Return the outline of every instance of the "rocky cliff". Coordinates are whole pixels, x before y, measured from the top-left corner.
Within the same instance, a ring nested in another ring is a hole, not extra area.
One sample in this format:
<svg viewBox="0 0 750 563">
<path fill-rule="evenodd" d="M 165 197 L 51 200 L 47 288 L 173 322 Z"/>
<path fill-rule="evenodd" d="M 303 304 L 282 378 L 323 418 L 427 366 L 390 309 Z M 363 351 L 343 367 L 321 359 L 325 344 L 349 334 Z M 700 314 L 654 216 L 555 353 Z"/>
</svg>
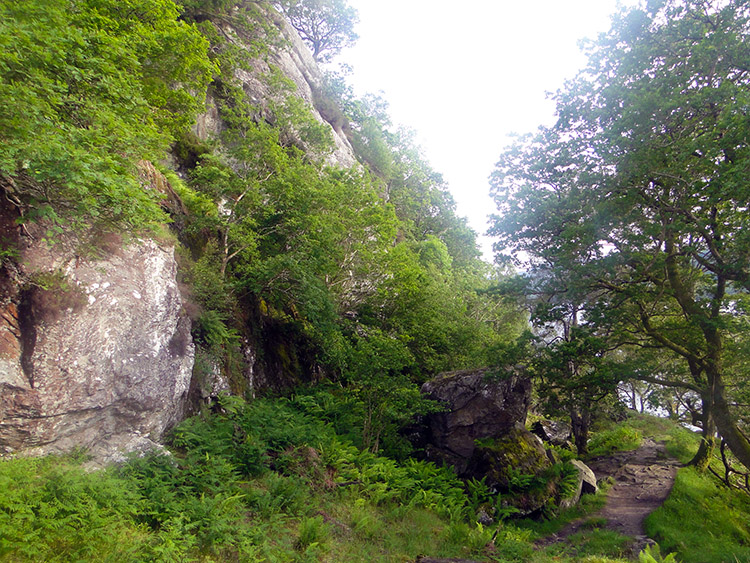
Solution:
<svg viewBox="0 0 750 563">
<path fill-rule="evenodd" d="M 328 164 L 347 168 L 357 164 L 354 151 L 344 131 L 341 115 L 322 93 L 324 85 L 323 74 L 309 49 L 283 16 L 270 7 L 261 7 L 263 15 L 281 36 L 268 42 L 269 51 L 263 56 L 253 58 L 248 67 L 235 69 L 235 76 L 241 84 L 247 99 L 259 108 L 264 115 L 272 119 L 270 105 L 277 95 L 268 78 L 276 70 L 294 85 L 293 95 L 302 100 L 318 122 L 330 126 L 334 143 L 333 151 L 327 157 Z M 200 139 L 205 140 L 218 136 L 223 126 L 213 94 L 209 91 L 205 113 L 198 117 L 194 130 Z M 235 46 L 248 52 L 252 52 L 251 39 L 243 29 L 234 24 L 230 18 L 213 21 L 224 38 Z"/>
<path fill-rule="evenodd" d="M 124 452 L 152 447 L 166 431 L 185 416 L 189 401 L 228 387 L 217 365 L 211 381 L 193 381 L 194 346 L 190 320 L 184 311 L 184 299 L 178 287 L 175 242 L 144 239 L 125 241 L 115 234 L 106 235 L 86 251 L 75 237 L 59 234 L 49 239 L 42 224 L 18 228 L 14 206 L 6 202 L 0 214 L 0 236 L 4 248 L 15 248 L 13 259 L 1 263 L 0 280 L 0 452 L 40 454 L 86 448 L 99 462 L 118 458 Z M 281 37 L 269 43 L 269 50 L 235 73 L 248 100 L 271 120 L 275 94 L 267 78 L 273 72 L 280 73 L 293 88 L 291 93 L 309 107 L 315 120 L 330 126 L 335 146 L 327 157 L 328 164 L 349 167 L 357 163 L 351 146 L 335 116 L 326 113 L 326 105 L 320 98 L 324 78 L 308 48 L 280 14 L 268 7 L 262 9 L 270 28 L 275 28 Z M 277 356 L 294 359 L 295 350 L 275 354 L 274 347 L 294 347 L 287 336 L 270 343 L 262 364 L 256 361 L 258 341 L 244 346 L 247 386 L 279 387 L 273 373 Z M 203 140 L 218 137 L 224 127 L 210 90 L 204 113 L 198 117 L 193 130 Z M 229 18 L 222 18 L 213 24 L 236 48 L 249 49 L 252 38 Z M 142 180 L 146 189 L 168 183 L 148 162 Z M 274 334 L 272 326 L 263 328 L 266 334 Z"/>
<path fill-rule="evenodd" d="M 150 447 L 183 415 L 193 364 L 193 348 L 189 320 L 183 312 L 183 302 L 177 285 L 173 243 L 138 240 L 125 244 L 116 237 L 103 243 L 101 258 L 83 257 L 77 244 L 61 236 L 54 245 L 44 241 L 39 225 L 20 237 L 18 268 L 5 268 L 4 290 L 0 304 L 0 449 L 6 453 L 22 451 L 39 454 L 85 448 L 100 461 L 115 458 L 123 451 Z"/>
</svg>

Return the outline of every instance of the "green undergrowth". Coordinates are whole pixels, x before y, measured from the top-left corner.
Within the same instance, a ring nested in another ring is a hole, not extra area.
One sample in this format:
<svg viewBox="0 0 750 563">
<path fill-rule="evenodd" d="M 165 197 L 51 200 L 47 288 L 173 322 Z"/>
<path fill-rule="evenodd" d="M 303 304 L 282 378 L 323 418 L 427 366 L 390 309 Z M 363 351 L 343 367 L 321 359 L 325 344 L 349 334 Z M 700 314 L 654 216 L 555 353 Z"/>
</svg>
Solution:
<svg viewBox="0 0 750 563">
<path fill-rule="evenodd" d="M 611 485 L 608 481 L 601 484 L 599 492 L 593 495 L 582 495 L 579 503 L 575 506 L 563 511 L 551 518 L 539 519 L 524 518 L 517 521 L 516 525 L 523 529 L 531 531 L 535 539 L 543 538 L 559 531 L 573 521 L 588 517 L 595 513 L 602 508 L 606 502 L 606 494 Z"/>
<path fill-rule="evenodd" d="M 692 467 L 683 467 L 678 470 L 674 486 L 667 501 L 647 518 L 645 524 L 647 534 L 658 542 L 665 557 L 671 553 L 675 554 L 675 559 L 684 563 L 713 563 L 750 561 L 750 530 L 747 524 L 750 520 L 750 497 L 744 493 L 724 487 L 711 473 L 700 473 Z M 615 428 L 627 428 L 655 441 L 664 442 L 668 454 L 686 465 L 691 460 L 699 446 L 700 434 L 691 431 L 670 420 L 642 414 L 631 414 L 628 419 Z M 715 470 L 722 471 L 721 461 L 714 459 L 713 464 Z M 604 431 L 612 433 L 611 428 Z"/>
<path fill-rule="evenodd" d="M 592 458 L 617 452 L 634 450 L 640 447 L 644 438 L 649 438 L 657 442 L 663 442 L 669 454 L 684 463 L 689 462 L 698 447 L 699 435 L 671 420 L 646 414 L 637 413 L 630 411 L 625 421 L 615 422 L 608 420 L 599 421 L 595 430 L 589 442 L 589 457 Z"/>
<path fill-rule="evenodd" d="M 676 552 L 683 563 L 700 563 L 750 561 L 750 495 L 723 487 L 713 475 L 700 473 L 691 467 L 680 468 L 670 496 L 664 504 L 647 518 L 645 525 L 648 534 L 658 540 L 664 552 Z"/>
<path fill-rule="evenodd" d="M 664 505 L 649 516 L 645 524 L 647 534 L 659 542 L 652 554 L 642 553 L 640 561 L 670 561 L 686 563 L 710 563 L 750 561 L 750 498 L 744 493 L 726 488 L 711 473 L 701 474 L 691 467 L 684 467 L 679 469 L 673 490 Z M 583 497 L 581 504 L 553 519 L 542 521 L 524 520 L 516 524 L 532 532 L 532 538 L 542 538 L 557 532 L 571 521 L 584 518 L 588 519 L 580 531 L 568 538 L 566 542 L 545 548 L 544 553 L 553 560 L 585 561 L 585 557 L 627 557 L 628 543 L 625 538 L 602 528 L 606 523 L 592 515 L 603 505 L 605 495 Z M 668 454 L 685 464 L 691 460 L 699 445 L 700 435 L 685 428 L 670 420 L 643 414 L 630 413 L 627 420 L 617 423 L 604 421 L 596 428 L 589 445 L 590 457 L 635 449 L 647 438 L 664 443 Z M 714 469 L 721 471 L 721 462 L 715 458 Z"/>
<path fill-rule="evenodd" d="M 566 542 L 553 550 L 562 555 L 566 555 L 576 560 L 585 557 L 611 557 L 627 559 L 631 548 L 632 538 L 607 529 L 602 526 L 594 526 L 590 528 L 585 528 L 567 538 Z"/>
<path fill-rule="evenodd" d="M 469 558 L 487 561 L 566 561 L 534 550 L 534 532 L 506 521 L 484 526 L 476 521 L 477 510 L 490 499 L 501 505 L 481 481 L 465 485 L 449 470 L 411 459 L 398 461 L 361 450 L 337 435 L 331 424 L 311 416 L 286 399 L 263 399 L 248 403 L 228 396 L 220 401 L 219 413 L 206 412 L 184 422 L 172 434 L 169 453 L 153 453 L 101 471 L 88 472 L 83 469 L 84 454 L 34 459 L 9 459 L 0 461 L 0 560 L 7 561 L 385 561 L 414 561 L 420 555 Z"/>
<path fill-rule="evenodd" d="M 604 529 L 604 523 L 593 515 L 604 503 L 605 494 L 585 496 L 580 505 L 544 522 L 502 519 L 486 527 L 476 521 L 478 511 L 492 504 L 502 508 L 504 499 L 494 497 L 481 481 L 460 482 L 451 471 L 408 458 L 399 461 L 363 450 L 337 434 L 331 422 L 314 416 L 291 399 L 260 399 L 249 403 L 226 396 L 215 410 L 187 420 L 173 432 L 168 453 L 146 455 L 98 472 L 84 471 L 85 454 L 33 459 L 0 460 L 0 561 L 274 561 L 287 562 L 318 561 L 415 561 L 419 555 L 501 562 L 564 562 L 613 563 L 625 561 L 627 540 Z M 721 561 L 730 554 L 747 561 L 747 533 L 744 527 L 750 508 L 702 476 L 683 469 L 668 504 L 649 520 L 649 532 L 659 539 L 664 554 L 675 550 L 682 561 Z M 538 549 L 534 543 L 576 518 L 588 518 L 588 523 L 564 544 Z M 707 539 L 705 521 L 715 522 Z"/>
<path fill-rule="evenodd" d="M 613 428 L 596 433 L 590 440 L 588 446 L 590 458 L 608 455 L 620 451 L 627 451 L 636 449 L 641 445 L 642 437 L 642 433 L 638 430 L 627 424 L 621 424 Z"/>
</svg>

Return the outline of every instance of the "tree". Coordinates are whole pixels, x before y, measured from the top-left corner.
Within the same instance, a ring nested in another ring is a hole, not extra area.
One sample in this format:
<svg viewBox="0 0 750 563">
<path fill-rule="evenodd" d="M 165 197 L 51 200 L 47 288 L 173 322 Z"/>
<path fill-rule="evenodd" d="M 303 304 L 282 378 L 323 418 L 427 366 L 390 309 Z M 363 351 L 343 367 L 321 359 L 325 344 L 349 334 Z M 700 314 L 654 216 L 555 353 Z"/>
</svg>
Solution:
<svg viewBox="0 0 750 563">
<path fill-rule="evenodd" d="M 0 0 L 0 182 L 10 200 L 17 204 L 26 219 L 42 217 L 65 224 L 86 227 L 93 223 L 109 228 L 140 228 L 146 223 L 163 220 L 157 204 L 158 194 L 150 194 L 139 185 L 136 162 L 163 159 L 175 133 L 188 127 L 203 104 L 206 88 L 214 68 L 208 57 L 208 43 L 195 28 L 179 20 L 178 6 L 170 0 L 128 0 L 120 2 L 97 0 L 63 1 Z"/>
<path fill-rule="evenodd" d="M 525 275 L 509 278 L 494 288 L 492 292 L 514 297 L 525 305 L 533 332 L 520 337 L 518 344 L 525 347 L 522 362 L 529 366 L 540 401 L 539 410 L 550 416 L 568 416 L 579 456 L 588 454 L 588 438 L 591 425 L 597 411 L 601 412 L 605 401 L 614 397 L 618 380 L 614 374 L 612 354 L 616 346 L 611 343 L 607 333 L 597 326 L 583 322 L 589 309 L 598 297 L 597 293 L 587 294 L 581 291 L 581 284 L 576 284 L 565 269 L 547 267 Z"/>
<path fill-rule="evenodd" d="M 492 190 L 503 216 L 496 216 L 493 229 L 500 238 L 498 248 L 529 252 L 531 268 L 555 258 L 555 266 L 575 273 L 578 283 L 600 294 L 597 307 L 588 312 L 586 322 L 608 329 L 621 345 L 661 349 L 685 362 L 688 379 L 663 379 L 657 374 L 640 374 L 641 379 L 662 385 L 690 389 L 701 395 L 704 444 L 694 462 L 704 466 L 712 448 L 715 428 L 740 461 L 750 467 L 750 444 L 728 399 L 728 377 L 747 378 L 744 372 L 730 374 L 727 370 L 727 344 L 747 321 L 740 302 L 750 290 L 750 181 L 750 124 L 746 118 L 750 100 L 750 8 L 744 0 L 658 0 L 616 16 L 611 30 L 589 47 L 589 65 L 557 95 L 558 123 L 523 141 L 503 155 L 492 178 Z"/>
<path fill-rule="evenodd" d="M 273 3 L 286 17 L 292 26 L 310 47 L 316 62 L 328 62 L 343 49 L 354 44 L 359 37 L 352 28 L 359 22 L 357 10 L 347 5 L 346 0 L 278 0 Z"/>
</svg>

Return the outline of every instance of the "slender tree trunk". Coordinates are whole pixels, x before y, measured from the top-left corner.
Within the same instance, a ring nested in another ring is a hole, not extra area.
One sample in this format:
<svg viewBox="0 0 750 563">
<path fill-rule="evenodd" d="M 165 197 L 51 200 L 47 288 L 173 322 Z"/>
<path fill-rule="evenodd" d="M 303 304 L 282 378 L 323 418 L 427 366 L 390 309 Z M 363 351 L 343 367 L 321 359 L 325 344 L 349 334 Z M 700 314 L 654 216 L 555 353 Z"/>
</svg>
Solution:
<svg viewBox="0 0 750 563">
<path fill-rule="evenodd" d="M 225 279 L 226 275 L 226 269 L 228 264 L 229 258 L 229 244 L 228 240 L 229 234 L 229 226 L 222 232 L 222 258 L 220 268 L 221 279 Z"/>
<path fill-rule="evenodd" d="M 581 458 L 588 454 L 588 439 L 591 415 L 588 407 L 583 407 L 579 413 L 575 407 L 571 407 L 570 412 L 572 430 L 578 454 Z"/>
<path fill-rule="evenodd" d="M 725 390 L 720 373 L 710 373 L 711 368 L 708 369 L 709 379 L 712 383 L 711 387 L 713 407 L 714 420 L 719 433 L 738 460 L 746 467 L 750 469 L 750 442 L 747 437 L 739 428 L 736 423 L 736 419 L 732 415 L 729 410 L 729 406 L 726 399 Z"/>
</svg>

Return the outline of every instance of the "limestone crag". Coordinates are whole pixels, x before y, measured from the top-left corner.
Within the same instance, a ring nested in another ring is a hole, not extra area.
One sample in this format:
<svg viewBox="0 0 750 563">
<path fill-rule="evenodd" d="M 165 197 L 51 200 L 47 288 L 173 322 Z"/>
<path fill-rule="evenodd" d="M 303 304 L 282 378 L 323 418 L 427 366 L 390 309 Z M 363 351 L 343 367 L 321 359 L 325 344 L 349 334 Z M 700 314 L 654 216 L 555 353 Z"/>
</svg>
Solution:
<svg viewBox="0 0 750 563">
<path fill-rule="evenodd" d="M 23 284 L 18 284 L 15 292 L 5 296 L 0 327 L 0 450 L 6 453 L 21 451 L 34 454 L 68 451 L 83 446 L 102 461 L 118 456 L 121 450 L 142 449 L 160 438 L 164 431 L 182 418 L 193 365 L 194 352 L 189 319 L 184 315 L 182 298 L 177 285 L 173 245 L 146 240 L 120 246 L 103 259 L 84 259 L 67 250 L 64 243 L 50 247 L 37 239 L 22 250 Z"/>
</svg>

